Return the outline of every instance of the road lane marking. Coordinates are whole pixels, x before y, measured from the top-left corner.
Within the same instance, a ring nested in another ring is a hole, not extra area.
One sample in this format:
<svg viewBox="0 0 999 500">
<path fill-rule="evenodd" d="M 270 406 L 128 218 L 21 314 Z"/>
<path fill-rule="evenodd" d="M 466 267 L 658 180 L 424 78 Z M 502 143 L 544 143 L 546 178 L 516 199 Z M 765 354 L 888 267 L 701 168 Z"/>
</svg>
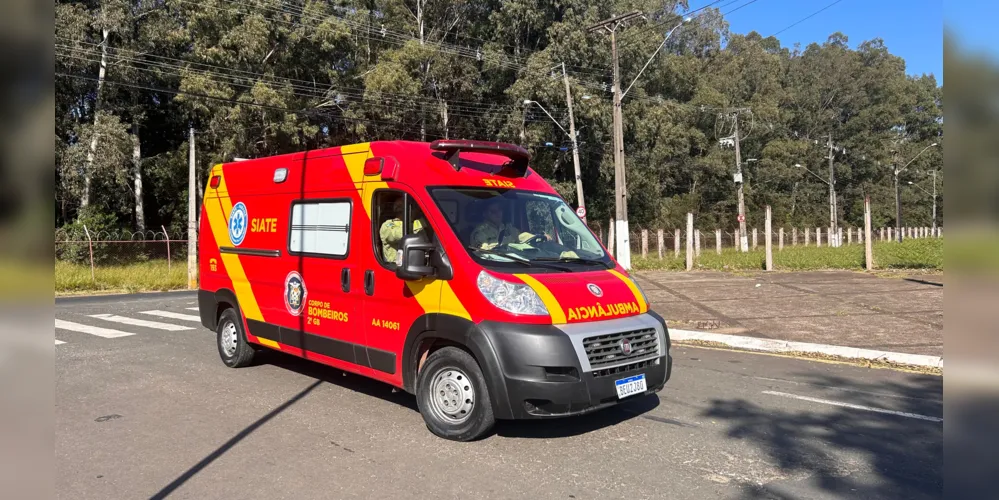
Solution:
<svg viewBox="0 0 999 500">
<path fill-rule="evenodd" d="M 765 394 L 823 404 L 886 414 L 935 422 L 942 422 L 943 418 L 918 414 L 865 406 L 848 403 L 797 395 L 774 391 L 762 391 Z"/>
<path fill-rule="evenodd" d="M 193 311 L 198 311 L 200 310 L 199 307 L 188 307 L 185 309 Z"/>
<path fill-rule="evenodd" d="M 144 314 L 162 317 L 166 318 L 175 319 L 198 322 L 200 323 L 201 319 L 200 316 L 178 313 L 168 311 L 158 310 L 152 310 L 148 311 L 143 311 L 140 313 Z"/>
<path fill-rule="evenodd" d="M 90 317 L 118 323 L 170 331 L 176 331 L 193 330 L 193 327 L 170 324 L 127 317 L 109 314 L 90 315 Z"/>
<path fill-rule="evenodd" d="M 55 344 L 53 345 L 58 345 L 63 344 L 66 342 L 55 339 Z"/>
<path fill-rule="evenodd" d="M 755 376 L 748 376 L 751 378 L 762 380 L 772 381 L 797 385 L 805 385 L 813 387 L 839 391 L 852 392 L 880 397 L 900 399 L 907 399 L 930 402 L 940 404 L 944 402 L 938 399 L 922 397 L 917 397 L 900 395 L 866 391 L 855 389 L 825 385 L 808 382 L 802 382 L 785 379 L 765 377 Z"/>
<path fill-rule="evenodd" d="M 93 326 L 55 319 L 55 328 L 58 329 L 90 334 L 104 338 L 116 338 L 134 335 L 133 333 L 117 330 Z"/>
</svg>

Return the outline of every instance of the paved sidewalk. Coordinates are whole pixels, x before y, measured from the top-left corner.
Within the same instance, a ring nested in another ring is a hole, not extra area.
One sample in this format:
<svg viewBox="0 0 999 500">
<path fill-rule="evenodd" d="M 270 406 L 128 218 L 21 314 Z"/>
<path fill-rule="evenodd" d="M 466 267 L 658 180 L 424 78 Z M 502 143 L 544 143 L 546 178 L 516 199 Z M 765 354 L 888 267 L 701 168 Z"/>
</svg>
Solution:
<svg viewBox="0 0 999 500">
<path fill-rule="evenodd" d="M 759 273 L 738 275 L 720 272 L 688 272 L 640 271 L 635 274 L 657 312 L 664 315 L 670 328 L 694 330 L 781 340 L 816 343 L 937 356 L 943 356 L 943 274 L 908 273 L 890 277 L 845 271 Z"/>
</svg>

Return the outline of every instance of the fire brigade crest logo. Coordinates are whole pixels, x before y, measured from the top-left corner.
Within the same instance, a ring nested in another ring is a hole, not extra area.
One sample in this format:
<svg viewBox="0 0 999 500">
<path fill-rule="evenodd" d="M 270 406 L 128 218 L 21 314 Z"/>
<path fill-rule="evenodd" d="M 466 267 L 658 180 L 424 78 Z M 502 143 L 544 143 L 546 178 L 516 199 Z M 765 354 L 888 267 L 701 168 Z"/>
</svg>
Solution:
<svg viewBox="0 0 999 500">
<path fill-rule="evenodd" d="M 300 316 L 306 302 L 307 290 L 302 276 L 297 271 L 292 271 L 287 276 L 285 280 L 284 293 L 284 302 L 289 313 L 295 316 Z"/>
<path fill-rule="evenodd" d="M 243 241 L 247 232 L 249 221 L 246 207 L 243 202 L 238 202 L 232 209 L 228 223 L 228 228 L 230 240 L 234 246 L 239 246 Z"/>
</svg>

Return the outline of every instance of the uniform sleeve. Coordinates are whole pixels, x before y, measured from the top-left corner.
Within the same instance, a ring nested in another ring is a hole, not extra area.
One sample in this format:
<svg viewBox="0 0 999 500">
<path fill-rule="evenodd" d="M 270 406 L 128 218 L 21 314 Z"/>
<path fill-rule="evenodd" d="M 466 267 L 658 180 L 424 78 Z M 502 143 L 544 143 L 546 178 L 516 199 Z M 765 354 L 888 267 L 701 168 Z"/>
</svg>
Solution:
<svg viewBox="0 0 999 500">
<path fill-rule="evenodd" d="M 481 245 L 483 242 L 481 226 L 474 229 L 470 237 L 469 245 L 475 248 L 481 248 Z"/>
<path fill-rule="evenodd" d="M 383 243 L 393 243 L 402 239 L 402 227 L 395 224 L 394 220 L 389 220 L 382 224 L 379 234 Z"/>
</svg>

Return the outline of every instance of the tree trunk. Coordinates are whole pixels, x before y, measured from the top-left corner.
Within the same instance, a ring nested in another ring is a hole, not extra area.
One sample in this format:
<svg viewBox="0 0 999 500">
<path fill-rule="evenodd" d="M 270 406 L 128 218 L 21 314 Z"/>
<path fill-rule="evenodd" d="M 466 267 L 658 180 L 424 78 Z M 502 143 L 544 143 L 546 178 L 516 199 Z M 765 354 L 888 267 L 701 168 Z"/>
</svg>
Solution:
<svg viewBox="0 0 999 500">
<path fill-rule="evenodd" d="M 133 155 L 134 181 L 135 211 L 135 223 L 138 231 L 145 231 L 143 203 L 142 182 L 141 149 L 139 130 L 139 126 L 136 121 L 132 126 L 133 132 Z"/>
<path fill-rule="evenodd" d="M 101 92 L 106 75 L 107 65 L 107 50 L 110 31 L 106 27 L 102 31 L 101 55 L 94 109 L 94 119 L 95 131 L 91 139 L 90 145 L 83 174 L 84 178 L 84 189 L 81 196 L 80 205 L 81 208 L 88 207 L 90 200 L 91 172 L 98 143 L 98 135 L 96 127 L 99 116 L 100 102 Z"/>
</svg>

